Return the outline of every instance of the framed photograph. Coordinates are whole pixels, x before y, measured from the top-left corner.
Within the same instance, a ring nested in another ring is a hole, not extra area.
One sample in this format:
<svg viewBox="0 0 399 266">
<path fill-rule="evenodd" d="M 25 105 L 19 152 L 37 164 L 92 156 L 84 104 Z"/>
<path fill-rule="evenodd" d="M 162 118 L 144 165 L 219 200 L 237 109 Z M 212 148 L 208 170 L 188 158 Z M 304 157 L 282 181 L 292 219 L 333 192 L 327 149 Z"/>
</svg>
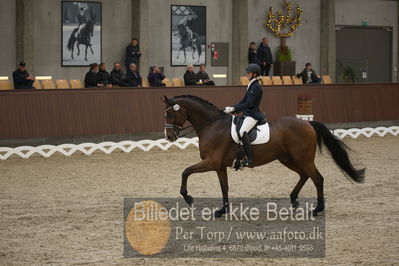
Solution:
<svg viewBox="0 0 399 266">
<path fill-rule="evenodd" d="M 97 2 L 62 1 L 62 66 L 87 66 L 93 63 L 101 63 L 102 55 L 102 31 L 101 27 L 102 11 L 101 3 Z"/>
<path fill-rule="evenodd" d="M 171 66 L 185 66 L 189 64 L 195 65 L 206 64 L 206 6 L 171 5 Z"/>
</svg>

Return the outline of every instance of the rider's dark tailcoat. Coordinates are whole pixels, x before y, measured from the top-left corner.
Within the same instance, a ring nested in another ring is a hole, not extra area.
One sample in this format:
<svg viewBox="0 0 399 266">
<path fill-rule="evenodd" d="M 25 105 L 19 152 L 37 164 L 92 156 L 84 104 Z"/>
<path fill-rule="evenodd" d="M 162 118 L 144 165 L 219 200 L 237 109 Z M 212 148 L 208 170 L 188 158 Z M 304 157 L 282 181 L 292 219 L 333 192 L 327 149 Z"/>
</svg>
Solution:
<svg viewBox="0 0 399 266">
<path fill-rule="evenodd" d="M 234 112 L 237 113 L 243 112 L 244 116 L 249 116 L 259 121 L 264 119 L 264 115 L 260 112 L 259 108 L 263 93 L 263 91 L 260 85 L 258 79 L 251 84 L 246 93 L 244 97 L 238 104 L 234 106 L 235 110 Z"/>
</svg>

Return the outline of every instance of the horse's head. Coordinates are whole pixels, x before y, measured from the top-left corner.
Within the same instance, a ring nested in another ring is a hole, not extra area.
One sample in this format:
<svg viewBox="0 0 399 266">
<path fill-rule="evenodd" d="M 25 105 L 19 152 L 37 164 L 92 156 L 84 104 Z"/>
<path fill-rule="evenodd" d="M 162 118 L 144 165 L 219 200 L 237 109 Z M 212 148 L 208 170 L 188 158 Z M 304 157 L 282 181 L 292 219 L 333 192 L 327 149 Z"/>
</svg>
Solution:
<svg viewBox="0 0 399 266">
<path fill-rule="evenodd" d="M 161 100 L 165 103 L 166 106 L 165 111 L 165 121 L 164 128 L 165 138 L 169 141 L 173 141 L 177 140 L 179 133 L 182 129 L 184 124 L 187 120 L 187 110 L 182 106 L 175 102 L 175 101 L 164 96 L 165 97 Z"/>
</svg>

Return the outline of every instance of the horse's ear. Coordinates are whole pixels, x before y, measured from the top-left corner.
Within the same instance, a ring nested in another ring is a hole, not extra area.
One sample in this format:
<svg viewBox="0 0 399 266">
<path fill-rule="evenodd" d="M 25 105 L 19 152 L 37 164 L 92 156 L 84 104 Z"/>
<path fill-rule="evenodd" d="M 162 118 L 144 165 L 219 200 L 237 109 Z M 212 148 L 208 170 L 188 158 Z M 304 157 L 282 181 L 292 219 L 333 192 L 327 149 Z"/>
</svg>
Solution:
<svg viewBox="0 0 399 266">
<path fill-rule="evenodd" d="M 164 94 L 162 98 L 161 96 L 161 100 L 166 104 L 169 105 L 170 103 L 169 99 L 168 99 Z"/>
</svg>

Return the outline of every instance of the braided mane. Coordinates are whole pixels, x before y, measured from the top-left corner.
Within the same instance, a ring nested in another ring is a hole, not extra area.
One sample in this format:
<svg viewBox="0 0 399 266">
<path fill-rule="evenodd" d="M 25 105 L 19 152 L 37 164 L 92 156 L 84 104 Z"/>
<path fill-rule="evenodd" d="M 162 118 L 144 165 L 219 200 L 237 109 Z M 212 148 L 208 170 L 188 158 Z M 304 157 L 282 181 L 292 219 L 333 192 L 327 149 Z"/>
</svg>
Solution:
<svg viewBox="0 0 399 266">
<path fill-rule="evenodd" d="M 176 96 L 172 99 L 177 99 L 181 98 L 186 99 L 190 99 L 203 105 L 210 107 L 215 110 L 221 113 L 225 113 L 216 106 L 212 103 L 199 97 L 192 95 L 178 95 L 180 96 Z"/>
</svg>

